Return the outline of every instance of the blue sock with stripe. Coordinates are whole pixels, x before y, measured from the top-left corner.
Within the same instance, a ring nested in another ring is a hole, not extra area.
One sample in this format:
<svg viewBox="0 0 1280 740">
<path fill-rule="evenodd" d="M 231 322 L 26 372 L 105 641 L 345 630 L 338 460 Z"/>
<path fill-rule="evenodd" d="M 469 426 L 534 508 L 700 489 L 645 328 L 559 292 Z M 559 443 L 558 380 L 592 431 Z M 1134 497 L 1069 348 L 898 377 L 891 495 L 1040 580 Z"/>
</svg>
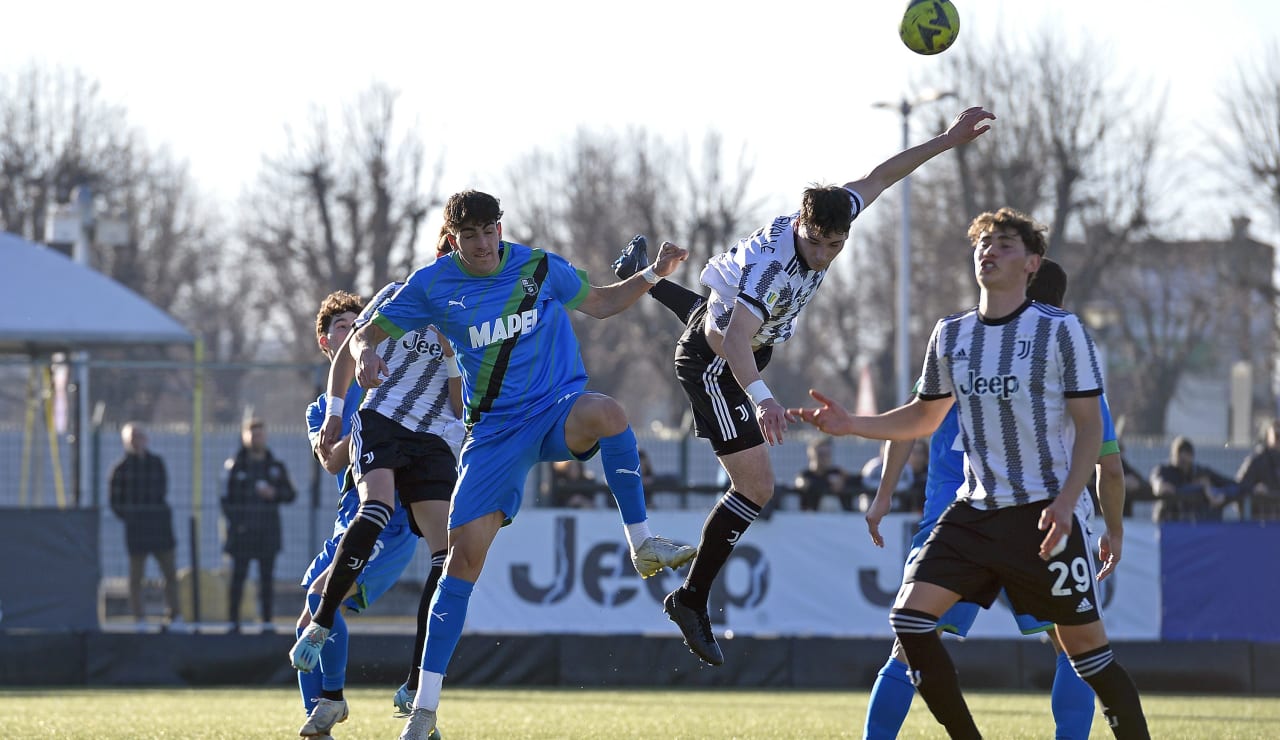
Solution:
<svg viewBox="0 0 1280 740">
<path fill-rule="evenodd" d="M 891 656 L 879 672 L 873 687 L 866 717 L 863 736 L 867 740 L 892 740 L 898 736 L 907 715 L 916 692 L 908 674 L 909 666 Z"/>
<path fill-rule="evenodd" d="M 446 674 L 447 668 L 462 633 L 470 597 L 474 588 L 474 583 L 446 575 L 438 581 L 431 604 L 425 645 L 421 665 L 423 670 L 431 673 Z"/>
<path fill-rule="evenodd" d="M 633 429 L 629 425 L 622 433 L 599 439 L 600 454 L 606 480 L 621 514 L 624 524 L 635 524 L 646 520 L 647 516 L 637 442 Z"/>
<path fill-rule="evenodd" d="M 298 683 L 304 707 L 304 714 L 308 716 L 320 697 L 322 677 L 320 671 L 313 671 L 307 672 L 298 671 Z M 300 639 L 303 631 L 302 629 L 296 629 L 296 637 Z M 308 593 L 308 608 L 314 608 L 311 602 L 311 595 Z"/>
<path fill-rule="evenodd" d="M 1090 734 L 1095 708 L 1095 698 L 1093 690 L 1076 672 L 1068 656 L 1064 653 L 1058 653 L 1056 659 L 1056 667 L 1051 695 L 1051 705 L 1056 728 L 1055 740 L 1087 740 Z"/>
</svg>

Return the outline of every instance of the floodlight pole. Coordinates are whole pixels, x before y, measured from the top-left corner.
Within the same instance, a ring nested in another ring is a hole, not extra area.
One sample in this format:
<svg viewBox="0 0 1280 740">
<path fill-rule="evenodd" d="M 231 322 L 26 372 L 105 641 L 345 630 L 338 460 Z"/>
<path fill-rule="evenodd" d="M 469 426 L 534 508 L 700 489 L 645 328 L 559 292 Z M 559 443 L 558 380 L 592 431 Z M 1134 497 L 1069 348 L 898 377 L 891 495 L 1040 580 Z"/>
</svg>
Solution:
<svg viewBox="0 0 1280 740">
<path fill-rule="evenodd" d="M 76 384 L 74 439 L 76 453 L 75 482 L 72 494 L 75 508 L 89 504 L 99 506 L 97 491 L 89 489 L 90 475 L 93 460 L 91 447 L 87 442 L 90 426 L 89 394 L 90 390 L 89 351 L 75 349 L 70 356 Z M 91 237 L 94 224 L 94 197 L 92 189 L 88 184 L 81 184 L 74 189 L 75 207 L 79 222 L 73 247 L 73 260 L 87 267 L 91 266 Z"/>
<path fill-rule="evenodd" d="M 896 403 L 905 403 L 913 383 L 910 344 L 910 292 L 911 270 L 910 226 L 911 220 L 910 175 L 901 179 L 901 215 L 896 306 L 895 368 L 896 372 Z M 952 91 L 927 90 L 914 99 L 903 98 L 897 103 L 883 101 L 872 104 L 876 108 L 897 110 L 901 117 L 901 144 L 903 151 L 909 147 L 910 115 L 916 105 L 956 96 Z"/>
</svg>

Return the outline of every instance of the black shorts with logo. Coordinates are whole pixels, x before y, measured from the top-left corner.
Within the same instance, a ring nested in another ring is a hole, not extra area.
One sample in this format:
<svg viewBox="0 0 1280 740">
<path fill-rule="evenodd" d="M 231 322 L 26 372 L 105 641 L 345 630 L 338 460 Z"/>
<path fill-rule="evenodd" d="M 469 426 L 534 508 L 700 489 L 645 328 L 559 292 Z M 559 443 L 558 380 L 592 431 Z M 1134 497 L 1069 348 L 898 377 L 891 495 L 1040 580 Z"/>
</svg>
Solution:
<svg viewBox="0 0 1280 740">
<path fill-rule="evenodd" d="M 989 607 L 1004 587 L 1015 613 L 1029 614 L 1041 620 L 1066 625 L 1088 624 L 1100 618 L 1099 599 L 1094 562 L 1089 552 L 1084 523 L 1076 516 L 1064 550 L 1048 561 L 1041 560 L 1038 549 L 1046 533 L 1038 529 L 1039 518 L 1048 501 L 988 510 L 979 509 L 964 501 L 956 501 L 942 515 L 914 561 L 905 572 L 904 583 L 919 581 L 934 584 L 960 594 L 962 599 Z"/>
<path fill-rule="evenodd" d="M 696 436 L 709 439 L 718 457 L 752 448 L 765 443 L 756 418 L 756 407 L 738 383 L 725 360 L 714 352 L 707 343 L 705 332 L 706 304 L 698 307 L 677 344 L 675 359 L 676 374 L 689 399 L 693 413 Z M 771 358 L 772 346 L 764 346 L 754 352 L 757 369 L 762 371 Z"/>
<path fill-rule="evenodd" d="M 396 489 L 403 506 L 420 501 L 449 501 L 457 478 L 457 463 L 451 450 L 445 441 L 435 434 L 412 431 L 374 411 L 360 409 L 352 419 L 351 454 L 353 474 L 357 481 L 368 471 L 385 468 L 394 471 Z"/>
</svg>

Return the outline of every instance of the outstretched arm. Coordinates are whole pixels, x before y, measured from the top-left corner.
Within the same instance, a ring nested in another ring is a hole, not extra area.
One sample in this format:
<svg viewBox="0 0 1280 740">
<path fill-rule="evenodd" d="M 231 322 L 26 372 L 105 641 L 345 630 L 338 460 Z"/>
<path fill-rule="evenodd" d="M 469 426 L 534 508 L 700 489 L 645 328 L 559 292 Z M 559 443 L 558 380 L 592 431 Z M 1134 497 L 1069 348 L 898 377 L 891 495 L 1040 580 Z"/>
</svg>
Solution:
<svg viewBox="0 0 1280 740">
<path fill-rule="evenodd" d="M 602 287 L 592 286 L 587 295 L 575 309 L 595 318 L 605 318 L 616 314 L 629 307 L 653 287 L 653 283 L 646 279 L 646 272 L 659 278 L 664 278 L 673 273 L 678 265 L 688 258 L 688 251 L 669 242 L 664 242 L 661 247 L 654 263 L 644 270 L 623 281 Z"/>
<path fill-rule="evenodd" d="M 815 390 L 810 390 L 810 395 L 823 406 L 816 408 L 793 408 L 788 410 L 788 414 L 810 424 L 825 433 L 838 436 L 855 435 L 870 439 L 891 440 L 911 440 L 933 434 L 955 401 L 951 396 L 928 400 L 914 398 L 909 403 L 884 413 L 872 416 L 855 416 L 836 401 Z"/>
<path fill-rule="evenodd" d="M 845 187 L 854 190 L 862 197 L 864 208 L 872 202 L 885 190 L 934 157 L 957 146 L 969 143 L 990 129 L 990 125 L 982 122 L 996 119 L 995 115 L 976 105 L 960 113 L 945 132 L 923 143 L 905 150 L 887 159 L 862 178 L 846 183 Z"/>
</svg>

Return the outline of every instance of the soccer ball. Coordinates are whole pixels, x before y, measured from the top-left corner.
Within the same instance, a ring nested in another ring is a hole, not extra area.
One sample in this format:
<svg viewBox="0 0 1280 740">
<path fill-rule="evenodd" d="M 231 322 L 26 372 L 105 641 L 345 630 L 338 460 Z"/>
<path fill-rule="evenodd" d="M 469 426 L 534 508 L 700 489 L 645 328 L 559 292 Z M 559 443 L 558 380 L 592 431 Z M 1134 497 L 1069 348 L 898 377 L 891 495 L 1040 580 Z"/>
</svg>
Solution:
<svg viewBox="0 0 1280 740">
<path fill-rule="evenodd" d="M 900 37 L 905 45 L 913 52 L 924 55 L 932 55 L 944 51 L 952 45 L 957 38 L 960 27 L 958 13 L 951 0 L 910 0 L 900 25 Z"/>
</svg>

